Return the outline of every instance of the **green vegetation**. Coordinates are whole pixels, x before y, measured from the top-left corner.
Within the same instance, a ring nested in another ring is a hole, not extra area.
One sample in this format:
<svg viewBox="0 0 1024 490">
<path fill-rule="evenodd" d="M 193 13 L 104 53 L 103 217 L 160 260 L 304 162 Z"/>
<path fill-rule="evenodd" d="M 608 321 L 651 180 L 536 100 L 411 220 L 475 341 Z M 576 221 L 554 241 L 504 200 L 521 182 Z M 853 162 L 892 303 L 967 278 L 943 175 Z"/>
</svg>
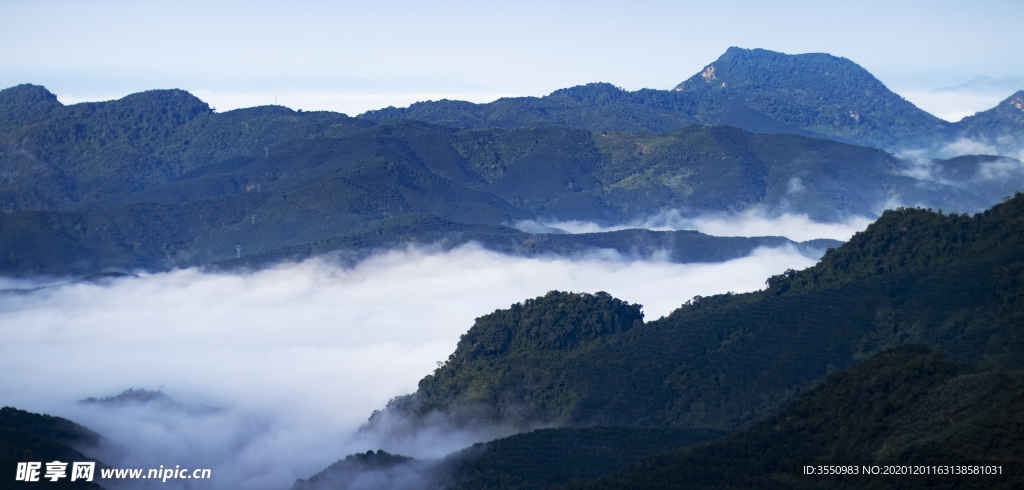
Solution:
<svg viewBox="0 0 1024 490">
<path fill-rule="evenodd" d="M 644 323 L 633 313 L 638 308 L 602 294 L 596 296 L 557 292 L 478 318 L 447 362 L 422 380 L 416 393 L 394 399 L 387 409 L 415 417 L 434 411 L 457 413 L 467 421 L 474 417 L 526 426 L 537 422 L 567 425 L 622 425 L 736 430 L 774 413 L 828 373 L 846 367 L 881 350 L 908 343 L 919 343 L 944 352 L 952 360 L 985 368 L 1024 369 L 1024 336 L 1019 328 L 1024 317 L 1024 266 L 1019 245 L 1024 239 L 1024 193 L 977 216 L 948 215 L 917 209 L 888 210 L 878 221 L 839 248 L 828 251 L 818 265 L 799 272 L 792 271 L 767 279 L 768 289 L 754 293 L 696 297 L 665 318 Z"/>
<path fill-rule="evenodd" d="M 685 213 L 728 212 L 759 205 L 770 212 L 806 213 L 819 221 L 873 213 L 878 203 L 894 198 L 956 210 L 975 210 L 990 205 L 995 196 L 985 189 L 981 196 L 944 184 L 921 186 L 918 180 L 892 173 L 902 163 L 882 151 L 824 140 L 781 134 L 754 134 L 728 127 L 690 127 L 663 134 L 591 132 L 560 126 L 460 131 L 407 119 L 377 124 L 332 113 L 294 112 L 282 107 L 263 107 L 218 114 L 184 91 L 152 91 L 115 101 L 63 106 L 43 87 L 24 85 L 0 91 L 0 209 L 0 272 L 7 274 L 89 274 L 106 270 L 155 269 L 235 261 L 240 245 L 243 261 L 250 264 L 342 250 L 359 254 L 407 243 L 463 243 L 471 238 L 501 251 L 573 253 L 592 246 L 646 252 L 660 241 L 674 243 L 669 255 L 676 260 L 726 260 L 751 249 L 701 239 L 696 250 L 684 250 L 691 237 L 626 233 L 605 237 L 531 235 L 506 227 L 520 220 L 578 220 L 620 225 L 673 208 Z"/>
<path fill-rule="evenodd" d="M 1018 91 L 993 108 L 964 118 L 957 124 L 964 129 L 961 136 L 993 146 L 1006 154 L 1015 154 L 1024 148 L 1024 133 L 1021 129 L 1024 125 L 1024 91 Z"/>
<path fill-rule="evenodd" d="M 476 445 L 438 460 L 419 461 L 378 451 L 348 456 L 308 480 L 296 482 L 295 489 L 347 488 L 356 481 L 403 463 L 406 481 L 415 481 L 420 488 L 516 490 L 537 489 L 771 488 L 776 489 L 868 488 L 1018 488 L 1024 481 L 1024 423 L 1019 415 L 1024 407 L 1024 371 L 983 371 L 953 362 L 919 344 L 889 348 L 847 369 L 837 371 L 779 411 L 736 433 L 656 427 L 604 427 L 541 429 Z M 806 477 L 795 474 L 805 465 L 882 465 L 895 463 L 914 464 L 955 464 L 976 463 L 1002 465 L 1005 476 L 887 478 L 873 477 Z M 390 482 L 403 472 L 392 471 Z"/>
<path fill-rule="evenodd" d="M 446 457 L 437 472 L 445 475 L 446 489 L 540 489 L 593 478 L 614 472 L 637 460 L 674 449 L 721 437 L 727 433 L 721 431 L 623 427 L 592 427 L 586 428 L 542 429 L 480 444 Z"/>
<path fill-rule="evenodd" d="M 456 402 L 469 407 L 480 406 L 494 411 L 487 418 L 565 424 L 579 397 L 572 386 L 571 372 L 579 371 L 585 355 L 609 337 L 643 324 L 639 305 L 630 305 L 602 292 L 595 295 L 551 292 L 545 296 L 514 305 L 508 310 L 499 310 L 482 318 L 460 339 L 459 347 L 443 366 L 419 382 L 420 390 L 413 396 L 396 398 L 387 405 L 392 410 L 408 410 L 421 416 L 432 410 L 448 408 Z M 579 366 L 574 371 L 566 366 Z"/>
<path fill-rule="evenodd" d="M 758 205 L 771 213 L 803 213 L 819 221 L 874 215 L 881 204 L 893 201 L 966 213 L 983 209 L 1022 186 L 1014 161 L 968 165 L 955 161 L 936 161 L 933 178 L 918 181 L 905 163 L 882 151 L 807 136 L 819 136 L 886 149 L 931 148 L 966 136 L 1008 152 L 1021 144 L 1021 94 L 1015 94 L 995 108 L 952 125 L 939 120 L 903 100 L 854 63 L 824 54 L 788 55 L 762 50 L 729 49 L 721 58 L 671 91 L 645 90 L 630 93 L 603 83 L 560 90 L 544 98 L 504 99 L 485 105 L 446 101 L 415 104 L 407 109 L 385 109 L 353 118 L 331 112 L 296 112 L 274 105 L 215 114 L 206 103 L 181 90 L 148 91 L 113 101 L 64 106 L 42 86 L 22 85 L 0 91 L 0 229 L 7 242 L 0 244 L 0 273 L 88 274 L 109 269 L 163 268 L 229 261 L 241 250 L 251 264 L 261 257 L 298 257 L 311 250 L 322 253 L 347 244 L 424 242 L 436 236 L 409 234 L 381 240 L 386 228 L 400 222 L 443 220 L 465 227 L 506 225 L 521 220 L 587 221 L 619 225 L 675 209 L 692 216 L 708 212 L 732 212 Z M 512 230 L 503 229 L 491 241 L 505 242 Z M 962 171 L 969 167 L 988 176 L 981 180 Z"/>
<path fill-rule="evenodd" d="M 306 480 L 300 479 L 292 486 L 293 490 L 339 490 L 351 488 L 403 488 L 399 481 L 407 488 L 465 490 L 488 489 L 543 489 L 571 482 L 579 482 L 617 471 L 640 459 L 726 435 L 722 431 L 623 427 L 592 427 L 582 428 L 541 429 L 484 443 L 479 443 L 438 460 L 421 460 L 390 454 L 382 450 L 349 455 Z"/>
<path fill-rule="evenodd" d="M 991 371 L 972 375 L 971 369 L 945 359 L 921 346 L 905 346 L 882 353 L 846 371 L 835 372 L 825 383 L 809 391 L 785 409 L 743 431 L 717 441 L 646 459 L 616 474 L 565 487 L 575 489 L 736 488 L 808 489 L 818 488 L 1018 488 L 1024 481 L 1024 423 L 1019 416 L 1024 406 L 1024 375 L 1020 372 Z M 960 463 L 975 461 L 1002 465 L 1008 477 L 960 477 L 950 476 L 892 479 L 855 477 L 808 478 L 793 475 L 800 466 L 817 464 Z"/>
</svg>

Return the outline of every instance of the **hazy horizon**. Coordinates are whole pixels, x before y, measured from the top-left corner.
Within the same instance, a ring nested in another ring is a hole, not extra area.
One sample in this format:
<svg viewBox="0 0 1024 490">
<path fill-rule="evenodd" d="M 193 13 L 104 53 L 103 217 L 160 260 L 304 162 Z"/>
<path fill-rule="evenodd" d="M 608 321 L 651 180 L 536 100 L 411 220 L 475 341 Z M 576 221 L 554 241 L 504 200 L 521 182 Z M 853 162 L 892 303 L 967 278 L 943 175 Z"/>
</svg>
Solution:
<svg viewBox="0 0 1024 490">
<path fill-rule="evenodd" d="M 235 86 L 231 82 L 203 83 L 201 77 L 195 81 L 157 74 L 134 79 L 128 74 L 126 80 L 111 80 L 109 90 L 103 87 L 104 72 L 116 73 L 121 70 L 92 70 L 93 76 L 75 76 L 78 70 L 68 72 L 22 69 L 0 74 L 0 89 L 24 83 L 42 85 L 55 94 L 61 103 L 67 105 L 115 100 L 134 93 L 148 90 L 178 88 L 188 91 L 220 112 L 267 105 L 281 105 L 294 110 L 339 112 L 351 116 L 391 106 L 406 107 L 417 102 L 445 99 L 487 104 L 503 97 L 541 97 L 564 87 L 552 87 L 548 90 L 529 93 L 500 91 L 489 87 L 457 80 L 439 80 L 422 77 L 406 77 L 381 81 L 359 77 L 270 77 L 239 80 Z M 1010 83 L 997 86 L 969 87 L 970 81 L 986 76 L 981 74 L 950 88 L 940 76 L 929 87 L 917 84 L 887 87 L 927 112 L 951 122 L 992 108 L 1024 86 Z M 666 90 L 672 86 L 624 88 L 631 90 L 646 88 Z M 1017 77 L 1007 76 L 1003 78 L 1016 81 Z M 84 78 L 88 83 L 75 83 Z M 680 81 L 689 77 L 691 73 L 681 77 Z M 603 80 L 593 80 L 585 83 L 599 82 Z"/>
<path fill-rule="evenodd" d="M 949 1 L 826 3 L 803 0 L 770 5 L 742 0 L 711 5 L 652 0 L 623 6 L 614 2 L 517 2 L 513 4 L 476 4 L 452 0 L 427 4 L 404 1 L 358 4 L 305 1 L 282 5 L 261 1 L 240 9 L 228 2 L 183 2 L 144 5 L 118 0 L 84 4 L 64 1 L 4 3 L 0 10 L 6 19 L 18 19 L 0 34 L 0 87 L 29 82 L 47 85 L 65 101 L 107 100 L 147 89 L 180 88 L 193 92 L 220 110 L 278 103 L 295 109 L 339 111 L 351 115 L 392 105 L 403 106 L 419 100 L 444 98 L 485 102 L 504 96 L 542 96 L 558 89 L 594 82 L 608 82 L 632 91 L 642 88 L 669 89 L 699 71 L 732 46 L 767 49 L 791 54 L 822 52 L 850 59 L 864 67 L 897 93 L 939 117 L 953 120 L 993 106 L 993 95 L 980 90 L 959 93 L 934 90 L 962 85 L 982 75 L 999 79 L 1024 76 L 1024 60 L 1005 57 L 1020 44 L 1016 21 L 1024 12 L 1024 4 L 1010 0 L 965 3 Z M 348 84 L 323 84 L 328 79 L 348 79 Z"/>
</svg>

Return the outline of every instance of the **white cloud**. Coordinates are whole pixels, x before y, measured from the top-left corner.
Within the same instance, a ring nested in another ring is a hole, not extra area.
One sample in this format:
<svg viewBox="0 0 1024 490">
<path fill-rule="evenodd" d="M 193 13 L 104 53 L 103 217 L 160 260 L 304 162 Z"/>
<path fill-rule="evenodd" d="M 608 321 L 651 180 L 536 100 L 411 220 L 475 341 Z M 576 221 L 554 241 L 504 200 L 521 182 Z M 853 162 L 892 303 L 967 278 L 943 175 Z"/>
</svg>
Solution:
<svg viewBox="0 0 1024 490">
<path fill-rule="evenodd" d="M 801 178 L 797 177 L 792 177 L 787 184 L 787 194 L 796 194 L 804 191 L 806 188 L 803 184 Z"/>
<path fill-rule="evenodd" d="M 999 158 L 979 163 L 970 175 L 947 168 L 933 160 L 925 157 L 921 151 L 900 153 L 903 166 L 894 172 L 898 175 L 908 176 L 923 182 L 933 182 L 963 189 L 974 192 L 979 196 L 990 198 L 1003 197 L 1005 189 L 1003 185 L 1015 190 L 1024 175 L 1024 162 L 1011 158 Z M 946 146 L 943 152 L 950 155 L 983 153 L 996 154 L 995 149 L 982 143 L 965 139 L 961 139 L 954 143 Z M 993 184 L 999 184 L 999 189 L 988 188 Z"/>
<path fill-rule="evenodd" d="M 709 235 L 720 236 L 782 236 L 798 242 L 821 238 L 848 240 L 854 233 L 864 230 L 874 220 L 866 217 L 854 216 L 842 222 L 825 223 L 813 221 L 805 214 L 784 214 L 773 217 L 758 206 L 738 213 L 709 213 L 694 218 L 686 217 L 677 210 L 669 210 L 624 225 L 603 226 L 593 222 L 575 221 L 558 222 L 552 221 L 539 222 L 532 220 L 519 221 L 513 225 L 520 230 L 533 233 L 542 232 L 544 228 L 562 230 L 572 233 L 593 233 L 638 228 L 657 231 L 696 230 Z M 797 178 L 796 186 L 803 187 Z M 795 184 L 791 181 L 789 185 L 791 190 Z"/>
<path fill-rule="evenodd" d="M 952 122 L 957 122 L 963 118 L 994 107 L 1013 92 L 985 93 L 981 92 L 929 91 L 906 91 L 899 94 L 922 109 L 942 119 Z"/>
<path fill-rule="evenodd" d="M 603 290 L 627 301 L 643 303 L 648 320 L 664 315 L 694 295 L 759 289 L 767 276 L 814 263 L 791 249 L 759 250 L 752 256 L 718 264 L 677 264 L 655 261 L 629 261 L 608 252 L 576 260 L 508 257 L 470 245 L 446 252 L 416 249 L 384 253 L 345 269 L 321 258 L 245 274 L 207 273 L 192 269 L 108 280 L 103 284 L 77 283 L 25 293 L 0 293 L 0 404 L 67 417 L 102 433 L 125 451 L 105 453 L 108 462 L 123 467 L 155 467 L 161 464 L 214 469 L 208 488 L 286 488 L 296 477 L 307 477 L 348 453 L 377 448 L 434 457 L 487 435 L 435 433 L 410 441 L 377 441 L 372 434 L 353 438 L 352 432 L 391 397 L 414 391 L 418 380 L 454 350 L 458 337 L 472 325 L 474 318 L 553 289 L 594 292 Z M 224 411 L 210 414 L 178 413 L 159 407 L 111 407 L 73 402 L 82 398 L 114 395 L 128 388 L 161 389 L 182 403 L 222 407 Z"/>
<path fill-rule="evenodd" d="M 961 138 L 954 142 L 945 145 L 939 152 L 943 157 L 950 158 L 963 155 L 999 155 L 1000 153 L 996 147 L 986 143 L 965 138 Z"/>
</svg>

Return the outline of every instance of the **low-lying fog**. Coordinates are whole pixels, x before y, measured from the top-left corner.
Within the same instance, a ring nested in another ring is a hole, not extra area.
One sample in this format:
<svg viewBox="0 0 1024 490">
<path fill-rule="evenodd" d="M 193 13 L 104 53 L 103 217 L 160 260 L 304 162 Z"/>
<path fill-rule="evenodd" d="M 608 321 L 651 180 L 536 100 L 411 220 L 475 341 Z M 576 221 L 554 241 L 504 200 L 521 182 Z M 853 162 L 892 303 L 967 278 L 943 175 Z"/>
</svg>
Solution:
<svg viewBox="0 0 1024 490">
<path fill-rule="evenodd" d="M 559 230 L 570 233 L 593 233 L 635 228 L 640 228 L 658 231 L 695 230 L 714 236 L 743 236 L 747 237 L 770 236 L 783 236 L 797 242 L 821 238 L 829 238 L 844 241 L 849 240 L 855 232 L 864 230 L 874 219 L 856 215 L 842 222 L 819 222 L 811 220 L 806 214 L 772 214 L 759 207 L 754 207 L 738 213 L 706 213 L 697 217 L 687 217 L 676 210 L 667 210 L 647 218 L 623 225 L 605 226 L 590 222 L 576 221 L 563 222 L 526 220 L 517 222 L 514 226 L 523 231 L 535 233 Z"/>
<path fill-rule="evenodd" d="M 692 296 L 761 289 L 767 276 L 812 265 L 813 261 L 791 249 L 757 250 L 752 256 L 718 264 L 689 264 L 628 260 L 614 254 L 598 253 L 578 259 L 509 257 L 470 245 L 444 252 L 424 248 L 381 253 L 347 269 L 321 258 L 250 273 L 208 273 L 193 269 L 112 279 L 99 283 L 70 283 L 29 292 L 0 292 L 0 404 L 69 418 L 102 434 L 111 442 L 99 456 L 114 467 L 153 468 L 163 465 L 213 469 L 213 479 L 196 488 L 288 488 L 298 476 L 306 478 L 347 454 L 379 448 L 420 457 L 438 457 L 495 433 L 462 434 L 436 433 L 405 440 L 379 440 L 372 434 L 353 439 L 353 432 L 392 397 L 414 391 L 419 380 L 449 355 L 474 318 L 553 289 L 592 292 L 603 290 L 628 301 L 642 303 L 648 320 L 665 315 Z M 129 388 L 164 391 L 175 403 L 82 404 L 78 400 L 116 395 Z M 27 281 L 1 280 L 2 288 L 25 287 Z"/>
</svg>

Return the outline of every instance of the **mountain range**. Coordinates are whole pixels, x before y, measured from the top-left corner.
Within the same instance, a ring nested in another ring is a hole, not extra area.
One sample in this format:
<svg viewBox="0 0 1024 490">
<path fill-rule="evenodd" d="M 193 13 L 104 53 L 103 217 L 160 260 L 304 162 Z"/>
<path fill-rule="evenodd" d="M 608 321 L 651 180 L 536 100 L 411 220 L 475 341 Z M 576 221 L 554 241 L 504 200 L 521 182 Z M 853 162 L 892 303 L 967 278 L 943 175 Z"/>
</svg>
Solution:
<svg viewBox="0 0 1024 490">
<path fill-rule="evenodd" d="M 1024 91 L 958 124 L 942 121 L 904 101 L 851 61 L 824 54 L 793 55 L 735 48 L 672 90 L 627 92 L 605 83 L 568 88 L 542 98 L 503 99 L 489 104 L 443 101 L 372 111 L 358 117 L 269 106 L 219 113 L 182 90 L 155 90 L 112 101 L 64 106 L 43 86 L 21 85 L 0 91 L 0 274 L 115 275 L 120 271 L 197 266 L 259 266 L 334 252 L 356 260 L 376 250 L 419 243 L 449 248 L 473 241 L 503 254 L 572 256 L 597 247 L 646 258 L 660 252 L 676 262 L 710 262 L 745 256 L 758 247 L 794 246 L 821 259 L 814 267 L 767 277 L 763 291 L 678 299 L 682 306 L 662 318 L 645 318 L 640 305 L 602 293 L 551 292 L 478 317 L 446 361 L 421 379 L 415 392 L 396 397 L 369 418 L 363 430 L 387 432 L 391 427 L 422 428 L 441 418 L 452 426 L 502 424 L 525 433 L 478 444 L 438 460 L 420 460 L 379 450 L 353 454 L 293 485 L 296 490 L 409 486 L 416 488 L 1018 488 L 1023 484 L 1024 330 L 1024 166 L 1018 159 L 1024 121 Z M 657 215 L 727 215 L 754 209 L 773 217 L 788 213 L 831 222 L 862 215 L 878 219 L 850 239 L 797 242 L 781 237 L 715 237 L 692 231 L 652 231 L 641 228 Z M 22 460 L 86 458 L 102 436 L 67 420 L 5 407 L 0 412 L 0 458 L 9 469 Z M 898 479 L 803 477 L 797 472 L 807 464 L 966 463 L 974 461 L 1007 468 L 1000 477 Z M 1003 153 L 936 158 L 946 146 L 966 138 Z M 573 221 L 635 228 L 575 235 L 557 227 Z M 133 397 L 163 400 L 158 392 L 133 391 L 88 403 L 114 403 Z M 7 477 L 0 488 L 20 488 Z"/>
<path fill-rule="evenodd" d="M 404 418 L 406 427 L 447 415 L 449 423 L 473 425 L 486 421 L 520 425 L 545 424 L 565 428 L 539 430 L 474 446 L 440 460 L 422 461 L 379 452 L 354 455 L 295 485 L 293 489 L 360 488 L 360 481 L 390 482 L 400 474 L 417 476 L 419 488 L 888 488 L 1017 488 L 1024 477 L 1024 426 L 1018 414 L 1024 405 L 1024 334 L 1024 262 L 1019 250 L 1024 226 L 1024 193 L 973 217 L 909 209 L 891 211 L 809 269 L 769 277 L 765 291 L 694 298 L 664 318 L 645 322 L 638 306 L 606 295 L 554 292 L 478 318 L 446 362 L 420 381 L 417 392 L 394 399 L 366 425 L 383 429 Z M 835 479 L 807 478 L 797 474 L 802 465 L 935 463 L 964 464 L 974 461 L 1003 465 L 1006 474 L 998 478 Z"/>
<path fill-rule="evenodd" d="M 764 291 L 693 298 L 666 317 L 645 322 L 638 306 L 606 295 L 554 292 L 478 318 L 445 364 L 422 380 L 416 393 L 394 400 L 369 420 L 368 429 L 389 417 L 402 417 L 415 426 L 448 414 L 450 423 L 501 421 L 524 426 L 544 422 L 561 428 L 547 428 L 479 444 L 437 460 L 419 460 L 378 450 L 351 455 L 292 486 L 297 490 L 364 488 L 706 488 L 1018 488 L 1024 481 L 1024 424 L 1018 415 L 1024 404 L 1024 334 L 1024 260 L 1019 248 L 1024 232 L 1024 193 L 973 217 L 915 209 L 892 210 L 809 269 L 769 277 Z M 66 420 L 4 407 L 0 416 L 0 454 L 14 462 L 26 454 L 84 458 L 99 436 Z M 825 465 L 922 464 L 999 466 L 1001 475 L 938 475 L 914 478 L 850 477 L 805 477 L 800 468 Z"/>
<path fill-rule="evenodd" d="M 1024 112 L 1020 104 L 1024 91 L 1014 93 L 996 107 L 952 123 L 933 116 L 894 93 L 862 67 L 850 60 L 823 53 L 791 55 L 765 50 L 733 47 L 712 63 L 671 90 L 644 89 L 630 92 L 606 83 L 593 83 L 555 91 L 544 97 L 505 98 L 486 104 L 444 100 L 420 102 L 403 109 L 391 107 L 360 114 L 361 119 L 380 121 L 396 118 L 408 118 L 462 128 L 538 126 L 556 124 L 594 131 L 665 132 L 693 125 L 727 125 L 758 133 L 786 133 L 825 138 L 897 152 L 919 149 L 938 156 L 944 146 L 963 138 L 973 138 L 1016 157 L 1024 146 Z"/>
<path fill-rule="evenodd" d="M 736 249 L 708 237 L 697 250 L 671 233 L 553 237 L 550 233 L 526 233 L 520 223 L 576 221 L 636 226 L 666 210 L 690 217 L 760 208 L 770 215 L 805 214 L 817 221 L 843 220 L 853 216 L 875 216 L 883 207 L 902 204 L 973 213 L 1024 187 L 1024 168 L 1017 159 L 997 156 L 966 156 L 950 159 L 898 158 L 881 150 L 795 134 L 761 134 L 725 126 L 689 126 L 666 133 L 589 131 L 556 124 L 511 128 L 461 129 L 404 119 L 376 122 L 329 112 L 296 112 L 276 105 L 215 114 L 204 102 L 181 90 L 143 92 L 113 101 L 65 106 L 41 86 L 22 85 L 0 91 L 0 271 L 9 274 L 81 274 L 213 264 L 257 265 L 337 251 L 354 252 L 357 258 L 373 250 L 411 243 L 457 245 L 472 240 L 504 253 L 573 253 L 589 248 L 612 248 L 624 253 L 666 243 L 673 260 L 725 260 L 738 256 L 711 251 Z M 739 255 L 779 239 L 766 237 L 740 247 Z"/>
</svg>

